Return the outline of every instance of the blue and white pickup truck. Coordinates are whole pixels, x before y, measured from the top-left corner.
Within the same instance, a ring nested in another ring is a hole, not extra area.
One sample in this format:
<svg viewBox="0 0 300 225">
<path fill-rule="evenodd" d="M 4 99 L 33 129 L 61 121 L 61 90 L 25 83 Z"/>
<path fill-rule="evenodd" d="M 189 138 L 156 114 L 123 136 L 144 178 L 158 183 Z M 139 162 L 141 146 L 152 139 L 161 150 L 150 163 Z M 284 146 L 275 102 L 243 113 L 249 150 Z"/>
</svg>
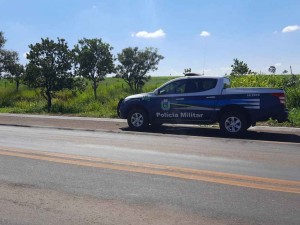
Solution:
<svg viewBox="0 0 300 225">
<path fill-rule="evenodd" d="M 288 116 L 288 112 L 285 106 L 286 97 L 285 93 L 282 89 L 264 88 L 230 88 L 230 81 L 227 77 L 205 76 L 201 76 L 197 74 L 188 74 L 186 76 L 172 80 L 166 83 L 152 92 L 133 95 L 120 100 L 117 110 L 119 117 L 126 119 L 130 128 L 134 130 L 143 130 L 150 124 L 154 126 L 160 125 L 164 123 L 189 124 L 213 124 L 218 122 L 221 130 L 226 134 L 234 135 L 241 134 L 251 126 L 255 126 L 256 122 L 261 121 L 265 121 L 270 118 L 275 119 L 279 122 L 287 121 Z"/>
</svg>

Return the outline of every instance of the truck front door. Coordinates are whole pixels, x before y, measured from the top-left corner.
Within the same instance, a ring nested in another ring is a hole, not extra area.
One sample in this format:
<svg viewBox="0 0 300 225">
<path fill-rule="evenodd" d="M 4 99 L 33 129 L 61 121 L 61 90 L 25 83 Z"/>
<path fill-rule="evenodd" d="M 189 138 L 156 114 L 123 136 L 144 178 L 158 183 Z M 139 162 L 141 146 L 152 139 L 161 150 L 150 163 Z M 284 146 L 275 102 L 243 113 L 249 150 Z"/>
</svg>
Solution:
<svg viewBox="0 0 300 225">
<path fill-rule="evenodd" d="M 151 115 L 153 115 L 153 120 L 165 123 L 169 121 L 181 123 L 189 123 L 206 122 L 212 121 L 215 116 L 216 94 L 216 89 L 217 79 L 209 78 L 191 78 L 185 79 L 176 80 L 172 82 L 167 84 L 158 90 L 156 94 L 151 100 Z"/>
</svg>

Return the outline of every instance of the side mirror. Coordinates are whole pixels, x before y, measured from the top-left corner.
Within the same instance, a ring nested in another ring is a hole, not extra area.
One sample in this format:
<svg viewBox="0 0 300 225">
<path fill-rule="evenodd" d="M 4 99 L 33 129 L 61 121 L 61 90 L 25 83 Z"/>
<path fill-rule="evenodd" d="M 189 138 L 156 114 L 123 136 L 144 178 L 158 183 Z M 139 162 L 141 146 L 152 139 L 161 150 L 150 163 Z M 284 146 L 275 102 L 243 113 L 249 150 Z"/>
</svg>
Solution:
<svg viewBox="0 0 300 225">
<path fill-rule="evenodd" d="M 156 95 L 163 95 L 165 92 L 165 90 L 161 89 L 156 89 L 154 93 Z"/>
<path fill-rule="evenodd" d="M 162 95 L 165 94 L 166 90 L 162 89 L 160 90 L 158 90 L 158 95 Z"/>
</svg>

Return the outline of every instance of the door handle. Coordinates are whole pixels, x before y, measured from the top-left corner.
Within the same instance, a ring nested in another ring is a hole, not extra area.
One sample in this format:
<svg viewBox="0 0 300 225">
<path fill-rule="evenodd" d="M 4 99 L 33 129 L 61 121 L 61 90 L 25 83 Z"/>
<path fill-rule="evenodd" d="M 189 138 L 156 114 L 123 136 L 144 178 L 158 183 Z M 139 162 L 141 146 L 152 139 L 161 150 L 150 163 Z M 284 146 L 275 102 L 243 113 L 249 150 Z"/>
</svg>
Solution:
<svg viewBox="0 0 300 225">
<path fill-rule="evenodd" d="M 213 96 L 210 96 L 206 97 L 206 99 L 215 99 L 217 97 Z"/>
<path fill-rule="evenodd" d="M 177 101 L 181 101 L 185 99 L 183 98 L 176 98 Z"/>
</svg>

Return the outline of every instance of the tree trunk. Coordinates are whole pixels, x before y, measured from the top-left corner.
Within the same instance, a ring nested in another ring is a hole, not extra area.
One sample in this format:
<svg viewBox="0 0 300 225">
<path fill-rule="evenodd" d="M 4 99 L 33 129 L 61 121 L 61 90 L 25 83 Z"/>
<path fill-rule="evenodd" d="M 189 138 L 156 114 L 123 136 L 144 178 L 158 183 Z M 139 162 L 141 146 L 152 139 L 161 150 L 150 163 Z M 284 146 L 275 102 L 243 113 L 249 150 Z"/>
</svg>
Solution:
<svg viewBox="0 0 300 225">
<path fill-rule="evenodd" d="M 16 83 L 16 91 L 18 92 L 20 84 L 20 81 L 17 80 Z"/>
<path fill-rule="evenodd" d="M 138 87 L 138 83 L 135 82 L 134 85 L 134 91 L 136 95 L 139 91 Z"/>
<path fill-rule="evenodd" d="M 93 82 L 93 86 L 95 101 L 97 98 L 97 88 L 98 86 L 96 81 Z"/>
<path fill-rule="evenodd" d="M 46 92 L 47 100 L 47 112 L 49 113 L 51 111 L 52 103 L 52 99 L 50 91 L 47 90 Z"/>
<path fill-rule="evenodd" d="M 134 89 L 134 85 L 130 82 L 127 84 L 129 84 L 130 90 L 132 93 L 135 93 Z"/>
</svg>

